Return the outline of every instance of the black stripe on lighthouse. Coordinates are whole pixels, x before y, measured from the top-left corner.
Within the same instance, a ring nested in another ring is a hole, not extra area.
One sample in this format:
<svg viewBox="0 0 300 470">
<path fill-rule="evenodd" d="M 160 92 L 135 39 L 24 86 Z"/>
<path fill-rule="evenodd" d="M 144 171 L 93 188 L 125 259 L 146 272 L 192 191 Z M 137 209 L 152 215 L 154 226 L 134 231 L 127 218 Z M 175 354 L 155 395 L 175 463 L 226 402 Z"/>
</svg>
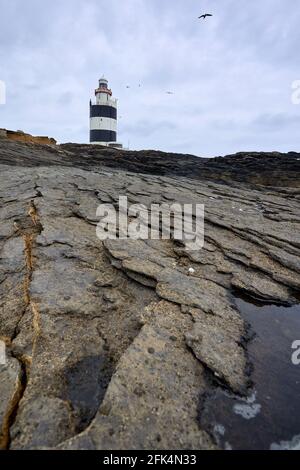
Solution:
<svg viewBox="0 0 300 470">
<path fill-rule="evenodd" d="M 91 130 L 90 133 L 90 142 L 116 142 L 117 140 L 117 134 L 115 131 L 105 130 Z"/>
<path fill-rule="evenodd" d="M 97 117 L 102 117 L 114 119 L 116 120 L 117 118 L 117 109 L 111 106 L 99 105 L 91 105 L 90 108 L 90 118 Z"/>
</svg>

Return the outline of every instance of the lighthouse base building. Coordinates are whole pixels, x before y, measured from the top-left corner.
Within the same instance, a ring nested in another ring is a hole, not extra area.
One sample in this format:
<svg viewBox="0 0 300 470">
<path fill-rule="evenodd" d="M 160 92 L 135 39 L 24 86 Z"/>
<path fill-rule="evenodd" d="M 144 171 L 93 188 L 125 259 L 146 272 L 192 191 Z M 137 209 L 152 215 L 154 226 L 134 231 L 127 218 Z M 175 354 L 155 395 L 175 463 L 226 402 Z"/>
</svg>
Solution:
<svg viewBox="0 0 300 470">
<path fill-rule="evenodd" d="M 117 99 L 112 97 L 112 92 L 108 87 L 108 82 L 104 77 L 99 80 L 99 86 L 95 91 L 96 101 L 94 104 L 90 100 L 90 143 L 111 147 L 122 148 L 122 145 L 117 143 Z"/>
</svg>

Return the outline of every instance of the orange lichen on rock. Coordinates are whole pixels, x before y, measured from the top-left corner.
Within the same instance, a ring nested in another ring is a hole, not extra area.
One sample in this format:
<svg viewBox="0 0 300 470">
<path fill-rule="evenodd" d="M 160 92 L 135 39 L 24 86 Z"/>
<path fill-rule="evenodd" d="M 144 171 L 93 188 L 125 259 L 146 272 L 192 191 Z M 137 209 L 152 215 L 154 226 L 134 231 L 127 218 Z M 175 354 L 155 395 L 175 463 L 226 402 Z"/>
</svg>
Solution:
<svg viewBox="0 0 300 470">
<path fill-rule="evenodd" d="M 18 141 L 25 143 L 37 144 L 44 145 L 48 145 L 55 146 L 57 142 L 56 141 L 55 139 L 47 137 L 48 136 L 33 136 L 22 131 L 13 131 L 4 129 L 0 129 L 0 138 L 8 138 L 9 140 Z"/>
</svg>

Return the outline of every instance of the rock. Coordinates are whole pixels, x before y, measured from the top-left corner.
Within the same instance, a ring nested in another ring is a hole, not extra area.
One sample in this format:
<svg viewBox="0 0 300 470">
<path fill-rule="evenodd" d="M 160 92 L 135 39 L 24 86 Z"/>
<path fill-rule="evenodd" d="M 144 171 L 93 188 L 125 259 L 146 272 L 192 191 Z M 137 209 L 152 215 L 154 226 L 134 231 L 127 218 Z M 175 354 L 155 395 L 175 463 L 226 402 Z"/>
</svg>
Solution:
<svg viewBox="0 0 300 470">
<path fill-rule="evenodd" d="M 147 320 L 140 333 L 121 359 L 107 391 L 105 398 L 91 426 L 82 434 L 62 444 L 60 449 L 84 449 L 87 440 L 94 442 L 96 448 L 123 449 L 206 449 L 214 447 L 209 436 L 197 426 L 197 411 L 199 395 L 205 390 L 204 371 L 200 364 L 189 352 L 185 346 L 184 335 L 181 333 L 176 344 L 170 338 L 170 333 L 186 330 L 191 321 L 180 314 L 179 308 L 167 302 L 160 302 L 149 307 L 147 311 Z"/>
<path fill-rule="evenodd" d="M 199 313 L 200 312 L 192 312 L 195 322 L 192 330 L 187 333 L 185 338 L 188 345 L 193 351 L 196 357 L 210 369 L 220 381 L 235 393 L 241 394 L 245 393 L 249 384 L 249 379 L 246 372 L 247 364 L 244 350 L 241 345 L 245 331 L 243 323 L 216 316 Z"/>
<path fill-rule="evenodd" d="M 8 354 L 6 364 L 0 364 L 1 399 L 0 404 L 0 420 L 1 424 L 0 433 L 0 449 L 7 449 L 10 444 L 10 427 L 13 419 L 13 415 L 17 407 L 22 394 L 22 371 L 19 362 Z"/>
<path fill-rule="evenodd" d="M 55 139 L 44 136 L 33 136 L 22 131 L 13 131 L 4 129 L 0 129 L 0 138 L 6 138 L 10 140 L 15 141 L 26 143 L 45 145 L 56 145 L 56 141 Z"/>
<path fill-rule="evenodd" d="M 9 345 L 8 364 L 0 369 L 2 447 L 14 449 L 215 449 L 215 443 L 201 426 L 201 405 L 205 396 L 222 387 L 244 396 L 252 376 L 247 354 L 248 328 L 241 319 L 235 303 L 235 295 L 246 295 L 263 302 L 291 305 L 298 301 L 300 285 L 299 250 L 300 154 L 246 153 L 212 159 L 150 151 L 136 152 L 72 144 L 53 147 L 12 141 L 4 138 L 0 140 L 0 335 Z M 186 251 L 186 240 L 158 239 L 101 241 L 96 237 L 97 207 L 104 203 L 117 207 L 119 195 L 128 196 L 128 204 L 144 204 L 149 210 L 152 203 L 205 204 L 205 237 L 203 249 Z M 34 217 L 30 217 L 31 200 L 36 210 Z"/>
</svg>

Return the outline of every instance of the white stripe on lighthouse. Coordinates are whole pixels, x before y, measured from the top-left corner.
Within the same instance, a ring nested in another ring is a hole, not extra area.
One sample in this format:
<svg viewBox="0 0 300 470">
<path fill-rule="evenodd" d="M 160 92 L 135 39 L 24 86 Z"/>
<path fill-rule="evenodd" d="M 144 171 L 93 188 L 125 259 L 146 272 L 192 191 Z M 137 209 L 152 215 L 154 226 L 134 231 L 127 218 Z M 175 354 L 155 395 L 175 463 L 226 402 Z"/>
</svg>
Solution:
<svg viewBox="0 0 300 470">
<path fill-rule="evenodd" d="M 92 117 L 94 118 L 90 118 L 90 129 L 93 130 L 111 130 L 116 132 L 117 130 L 117 120 L 109 118 L 101 117 Z"/>
</svg>

